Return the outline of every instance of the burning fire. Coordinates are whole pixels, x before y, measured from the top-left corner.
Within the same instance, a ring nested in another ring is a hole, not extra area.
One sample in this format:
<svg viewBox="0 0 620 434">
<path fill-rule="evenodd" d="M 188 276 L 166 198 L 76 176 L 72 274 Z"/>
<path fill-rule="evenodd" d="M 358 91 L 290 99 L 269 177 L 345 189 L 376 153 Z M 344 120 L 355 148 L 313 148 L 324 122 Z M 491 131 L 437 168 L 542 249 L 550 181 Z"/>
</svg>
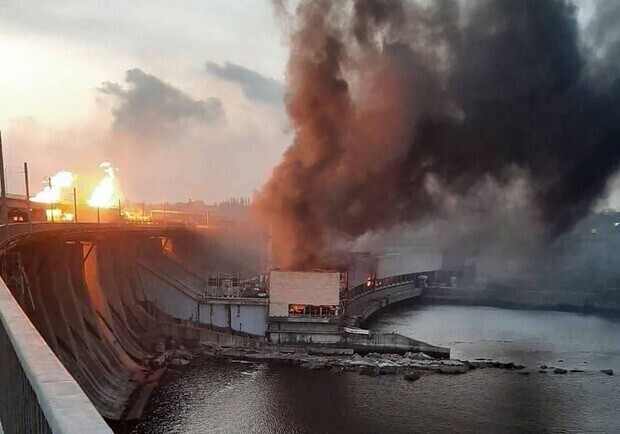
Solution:
<svg viewBox="0 0 620 434">
<path fill-rule="evenodd" d="M 116 177 L 116 173 L 117 169 L 108 162 L 102 162 L 99 167 L 105 172 L 105 176 L 103 177 L 95 188 L 87 201 L 88 206 L 95 208 L 110 208 L 117 204 L 121 200 L 122 195 L 118 187 L 118 181 Z M 69 201 L 67 195 L 67 190 L 74 187 L 76 179 L 76 175 L 68 171 L 62 170 L 50 178 L 42 191 L 31 197 L 31 201 L 35 202 L 51 204 L 59 204 L 64 201 Z M 60 216 L 53 215 L 59 220 L 66 219 L 72 219 L 74 215 L 65 213 Z M 59 209 L 56 214 L 60 213 Z"/>
<path fill-rule="evenodd" d="M 100 164 L 100 166 L 106 174 L 95 189 L 87 202 L 89 206 L 97 208 L 109 208 L 117 204 L 121 197 L 120 192 L 118 191 L 115 171 L 117 170 L 108 162 L 104 162 Z"/>
<path fill-rule="evenodd" d="M 62 197 L 63 189 L 72 187 L 75 179 L 75 175 L 68 171 L 60 171 L 48 180 L 48 185 L 45 186 L 44 189 L 31 198 L 32 202 L 46 203 L 50 204 L 59 202 Z"/>
</svg>

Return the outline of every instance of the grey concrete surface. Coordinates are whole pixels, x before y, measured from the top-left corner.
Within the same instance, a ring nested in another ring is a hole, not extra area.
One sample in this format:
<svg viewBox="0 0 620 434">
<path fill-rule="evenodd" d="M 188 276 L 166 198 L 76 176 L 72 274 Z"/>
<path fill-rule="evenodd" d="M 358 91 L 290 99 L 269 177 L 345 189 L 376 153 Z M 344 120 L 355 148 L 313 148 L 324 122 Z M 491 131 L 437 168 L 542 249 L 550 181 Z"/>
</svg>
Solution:
<svg viewBox="0 0 620 434">
<path fill-rule="evenodd" d="M 76 434 L 80 433 L 99 434 L 111 434 L 112 432 L 86 395 L 49 347 L 21 309 L 4 282 L 0 278 L 0 325 L 5 329 L 26 376 L 36 396 L 41 409 L 50 427 L 54 433 Z"/>
</svg>

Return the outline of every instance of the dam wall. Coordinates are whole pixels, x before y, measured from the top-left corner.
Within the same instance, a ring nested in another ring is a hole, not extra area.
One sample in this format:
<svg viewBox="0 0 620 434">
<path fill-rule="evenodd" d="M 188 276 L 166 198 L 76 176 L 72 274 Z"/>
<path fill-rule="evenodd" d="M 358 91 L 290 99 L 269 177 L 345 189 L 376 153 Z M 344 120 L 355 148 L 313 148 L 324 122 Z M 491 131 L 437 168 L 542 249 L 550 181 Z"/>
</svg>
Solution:
<svg viewBox="0 0 620 434">
<path fill-rule="evenodd" d="M 234 306 L 228 306 L 230 329 L 207 329 L 198 322 L 203 305 L 200 301 L 200 279 L 188 271 L 163 249 L 165 237 L 129 231 L 116 230 L 104 233 L 52 232 L 24 238 L 10 246 L 0 258 L 3 274 L 13 297 L 55 356 L 55 360 L 64 367 L 102 416 L 113 421 L 136 417 L 136 410 L 132 407 L 145 386 L 157 378 L 157 373 L 144 365 L 153 356 L 156 344 L 171 336 L 177 340 L 200 340 L 223 346 L 255 347 L 262 344 L 245 331 L 253 328 L 251 320 L 245 321 Z M 240 307 L 239 312 L 253 311 L 254 306 Z M 232 335 L 235 326 L 239 329 L 239 335 Z"/>
<path fill-rule="evenodd" d="M 201 300 L 199 306 L 199 323 L 210 325 L 222 329 L 227 329 L 258 336 L 265 336 L 267 329 L 268 304 L 266 299 L 254 298 L 236 298 L 232 299 L 223 297 L 221 298 L 210 297 Z"/>
<path fill-rule="evenodd" d="M 142 362 L 149 354 L 143 339 L 146 330 L 155 326 L 155 321 L 140 313 L 141 305 L 136 295 L 140 289 L 134 266 L 138 253 L 140 237 L 115 238 L 109 236 L 101 239 L 78 242 L 54 238 L 22 246 L 12 253 L 20 256 L 25 283 L 21 289 L 15 288 L 14 293 L 34 325 L 61 362 L 80 385 L 103 416 L 110 419 L 122 419 L 133 392 L 147 380 L 148 375 L 142 367 Z"/>
<path fill-rule="evenodd" d="M 153 303 L 157 309 L 174 318 L 196 322 L 220 331 L 246 333 L 257 336 L 264 336 L 267 326 L 267 299 L 232 297 L 206 297 L 205 292 L 205 279 L 197 275 L 183 262 L 176 261 L 178 249 L 178 244 L 174 244 L 175 248 L 171 255 L 155 249 L 148 257 L 141 258 L 138 262 L 138 273 L 144 289 L 144 299 Z"/>
</svg>

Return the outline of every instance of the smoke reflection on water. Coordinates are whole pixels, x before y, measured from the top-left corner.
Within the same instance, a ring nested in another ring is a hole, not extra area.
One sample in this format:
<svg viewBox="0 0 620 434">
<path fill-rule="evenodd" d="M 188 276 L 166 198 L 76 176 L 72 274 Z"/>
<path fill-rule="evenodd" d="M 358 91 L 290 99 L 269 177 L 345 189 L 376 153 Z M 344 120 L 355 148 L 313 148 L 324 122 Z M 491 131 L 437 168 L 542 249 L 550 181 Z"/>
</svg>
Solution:
<svg viewBox="0 0 620 434">
<path fill-rule="evenodd" d="M 523 376 L 511 371 L 487 369 L 456 376 L 432 375 L 410 384 L 399 377 L 386 376 L 374 378 L 348 373 L 337 373 L 260 365 L 196 363 L 177 373 L 169 375 L 150 403 L 143 422 L 134 429 L 133 433 L 246 433 L 356 433 L 556 431 L 574 431 L 619 432 L 620 426 L 619 376 L 610 377 L 598 372 L 602 367 L 620 371 L 620 343 L 617 339 L 620 323 L 604 319 L 566 313 L 534 312 L 472 307 L 435 306 L 417 309 L 401 308 L 379 316 L 372 326 L 376 329 L 396 329 L 411 336 L 430 338 L 431 342 L 450 345 L 462 356 L 520 361 L 531 370 L 531 375 Z M 540 363 L 569 368 L 581 368 L 587 372 L 562 375 L 537 373 Z"/>
</svg>

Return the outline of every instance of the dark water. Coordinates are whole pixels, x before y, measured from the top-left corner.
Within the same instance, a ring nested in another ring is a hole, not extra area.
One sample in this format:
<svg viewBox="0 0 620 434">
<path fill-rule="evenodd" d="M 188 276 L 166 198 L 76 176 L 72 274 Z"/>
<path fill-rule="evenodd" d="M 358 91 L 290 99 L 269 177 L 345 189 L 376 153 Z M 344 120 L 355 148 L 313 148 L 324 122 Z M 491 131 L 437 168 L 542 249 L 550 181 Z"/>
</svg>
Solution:
<svg viewBox="0 0 620 434">
<path fill-rule="evenodd" d="M 374 330 L 395 331 L 453 349 L 453 356 L 471 359 L 486 357 L 525 364 L 532 373 L 526 377 L 511 371 L 487 369 L 454 376 L 430 375 L 410 384 L 398 376 L 367 377 L 352 373 L 336 373 L 250 364 L 229 364 L 197 363 L 167 377 L 147 410 L 144 421 L 134 429 L 136 433 L 341 433 L 480 432 L 620 432 L 620 322 L 602 318 L 568 313 L 522 311 L 475 307 L 427 306 L 402 308 L 380 315 L 371 326 Z M 562 375 L 537 373 L 540 364 L 587 371 Z M 600 374 L 599 369 L 614 369 L 616 376 Z"/>
</svg>

